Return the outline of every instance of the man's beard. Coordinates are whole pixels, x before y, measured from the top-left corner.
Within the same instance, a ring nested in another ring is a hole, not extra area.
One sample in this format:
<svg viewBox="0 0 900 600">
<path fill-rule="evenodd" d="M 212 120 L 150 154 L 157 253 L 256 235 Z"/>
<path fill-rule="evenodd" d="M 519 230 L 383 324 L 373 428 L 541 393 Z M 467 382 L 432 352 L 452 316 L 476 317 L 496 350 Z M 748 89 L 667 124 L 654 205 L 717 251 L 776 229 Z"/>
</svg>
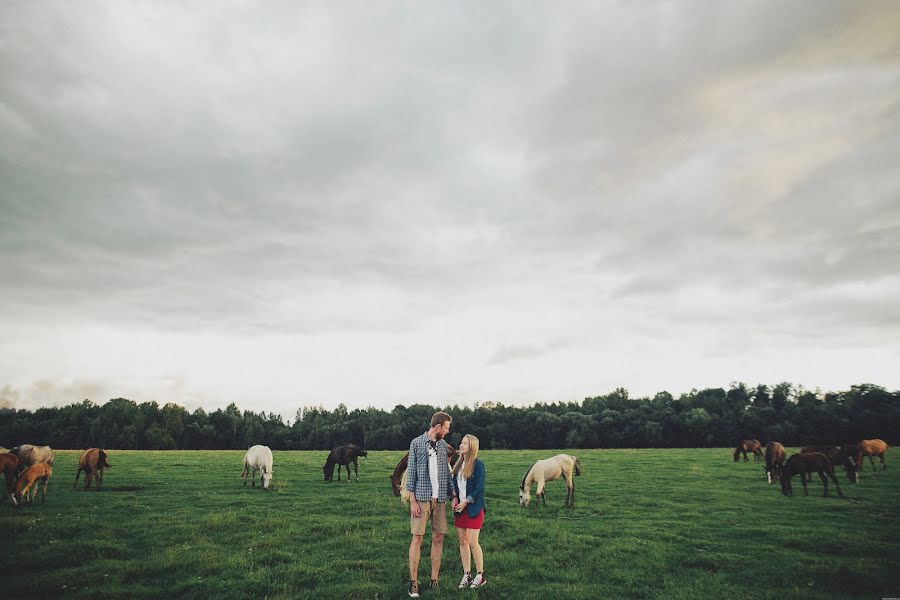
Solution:
<svg viewBox="0 0 900 600">
<path fill-rule="evenodd" d="M 436 434 L 436 441 L 442 440 L 443 439 L 445 435 L 443 431 L 438 431 Z"/>
</svg>

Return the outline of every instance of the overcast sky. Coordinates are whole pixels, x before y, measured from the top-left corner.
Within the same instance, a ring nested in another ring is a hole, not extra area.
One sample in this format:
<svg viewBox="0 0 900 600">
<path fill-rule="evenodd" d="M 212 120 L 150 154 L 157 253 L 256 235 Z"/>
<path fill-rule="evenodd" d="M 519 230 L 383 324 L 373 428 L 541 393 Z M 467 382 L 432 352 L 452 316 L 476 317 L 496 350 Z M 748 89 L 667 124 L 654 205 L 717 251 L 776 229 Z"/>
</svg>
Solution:
<svg viewBox="0 0 900 600">
<path fill-rule="evenodd" d="M 900 387 L 900 2 L 406 2 L 54 2 L 8 0 L 0 9 L 0 404 L 28 408 L 118 397 L 212 409 L 229 404 L 293 416 L 299 406 L 375 406 L 576 401 L 624 386 L 635 396 L 708 387 L 790 381 L 810 389 L 839 390 L 864 382 Z"/>
</svg>

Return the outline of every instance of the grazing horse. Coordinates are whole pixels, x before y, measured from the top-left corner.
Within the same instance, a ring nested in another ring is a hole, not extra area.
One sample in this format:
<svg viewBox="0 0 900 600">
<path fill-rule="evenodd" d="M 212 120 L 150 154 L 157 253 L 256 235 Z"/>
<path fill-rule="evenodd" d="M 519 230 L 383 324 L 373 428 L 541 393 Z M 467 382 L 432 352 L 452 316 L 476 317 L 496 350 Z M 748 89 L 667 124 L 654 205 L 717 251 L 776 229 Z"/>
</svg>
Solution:
<svg viewBox="0 0 900 600">
<path fill-rule="evenodd" d="M 786 496 L 792 496 L 793 492 L 790 479 L 796 474 L 800 474 L 805 496 L 808 496 L 807 483 L 812 473 L 817 472 L 822 480 L 824 488 L 824 497 L 828 497 L 828 480 L 825 475 L 835 483 L 839 497 L 844 497 L 834 473 L 834 466 L 827 456 L 821 453 L 814 452 L 795 454 L 788 459 L 783 467 L 781 479 L 782 492 Z"/>
<path fill-rule="evenodd" d="M 78 480 L 82 471 L 85 473 L 85 485 L 84 490 L 88 491 L 91 480 L 95 479 L 95 490 L 99 492 L 103 479 L 103 472 L 105 468 L 111 468 L 107 461 L 107 455 L 104 450 L 97 448 L 89 448 L 83 452 L 80 458 L 73 489 L 77 486 Z"/>
<path fill-rule="evenodd" d="M 240 478 L 244 480 L 244 486 L 246 486 L 248 476 L 252 470 L 252 487 L 256 487 L 256 477 L 257 471 L 261 471 L 260 480 L 261 485 L 264 490 L 268 490 L 273 474 L 273 456 L 271 450 L 268 446 L 260 445 L 255 445 L 249 448 L 244 458 L 244 466 Z"/>
<path fill-rule="evenodd" d="M 22 445 L 11 448 L 9 452 L 16 455 L 19 459 L 18 471 L 22 472 L 32 465 L 40 463 L 47 463 L 52 467 L 54 459 L 54 454 L 50 446 L 36 446 L 29 444 L 22 444 Z"/>
<path fill-rule="evenodd" d="M 785 459 L 785 453 L 784 446 L 778 442 L 772 441 L 767 444 L 765 452 L 765 471 L 767 475 L 767 480 L 770 485 L 775 479 L 780 479 Z"/>
<path fill-rule="evenodd" d="M 16 478 L 16 472 L 18 468 L 19 462 L 18 456 L 11 453 L 0 454 L 0 470 L 3 471 L 5 478 L 4 498 L 8 495 L 12 494 Z"/>
<path fill-rule="evenodd" d="M 858 474 L 862 469 L 863 456 L 868 456 L 873 469 L 875 469 L 874 456 L 878 456 L 880 460 L 883 470 L 886 470 L 885 458 L 885 454 L 888 448 L 888 444 L 882 440 L 878 439 L 862 440 L 857 444 L 856 465 L 856 478 L 858 483 Z"/>
<path fill-rule="evenodd" d="M 335 465 L 338 465 L 338 482 L 341 477 L 342 466 L 347 468 L 347 481 L 350 482 L 350 464 L 352 461 L 354 468 L 356 481 L 359 482 L 358 473 L 358 456 L 367 457 L 367 451 L 355 445 L 347 445 L 337 447 L 330 452 L 323 469 L 325 481 L 332 481 Z"/>
<path fill-rule="evenodd" d="M 799 452 L 803 454 L 817 452 L 827 456 L 834 466 L 840 465 L 844 467 L 848 480 L 852 483 L 856 483 L 855 469 L 851 461 L 850 456 L 841 446 L 825 445 L 804 446 Z"/>
<path fill-rule="evenodd" d="M 575 486 L 573 476 L 580 476 L 581 468 L 579 459 L 574 456 L 562 454 L 550 458 L 537 461 L 527 471 L 520 486 L 519 495 L 519 504 L 526 508 L 529 504 L 532 483 L 537 483 L 535 499 L 536 505 L 541 498 L 546 507 L 545 488 L 545 483 L 563 477 L 567 487 L 567 494 L 565 506 L 574 508 L 575 502 Z"/>
<path fill-rule="evenodd" d="M 52 474 L 52 467 L 47 463 L 38 463 L 31 466 L 23 472 L 19 476 L 15 485 L 15 490 L 12 496 L 13 504 L 18 505 L 23 498 L 30 504 L 37 492 L 39 486 L 39 482 L 43 482 L 42 495 L 42 502 L 45 501 L 46 490 L 49 479 Z M 31 498 L 28 500 L 28 493 L 30 487 L 32 491 Z"/>
<path fill-rule="evenodd" d="M 744 462 L 748 462 L 747 453 L 750 452 L 754 454 L 754 462 L 759 462 L 763 457 L 763 453 L 761 447 L 761 443 L 755 439 L 751 439 L 747 440 L 742 440 L 737 446 L 733 455 L 734 462 L 739 461 L 739 455 L 743 453 Z"/>
<path fill-rule="evenodd" d="M 391 481 L 393 495 L 400 498 L 403 487 L 402 483 L 404 475 L 408 466 L 409 452 L 407 452 L 401 459 L 396 466 L 392 475 L 389 477 Z M 456 453 L 455 449 L 449 444 L 447 444 L 447 452 L 448 460 L 451 466 Z"/>
</svg>

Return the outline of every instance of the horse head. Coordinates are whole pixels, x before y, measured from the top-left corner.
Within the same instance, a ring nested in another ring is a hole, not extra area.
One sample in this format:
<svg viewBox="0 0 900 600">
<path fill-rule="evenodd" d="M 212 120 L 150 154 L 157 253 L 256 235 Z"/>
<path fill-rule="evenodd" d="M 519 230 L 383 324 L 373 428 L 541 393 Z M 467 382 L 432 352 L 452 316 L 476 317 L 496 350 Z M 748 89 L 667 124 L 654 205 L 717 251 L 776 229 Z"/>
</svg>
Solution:
<svg viewBox="0 0 900 600">
<path fill-rule="evenodd" d="M 261 478 L 262 480 L 262 487 L 267 490 L 269 487 L 270 482 L 272 478 L 272 474 L 264 471 Z"/>
<path fill-rule="evenodd" d="M 520 506 L 524 507 L 528 507 L 530 500 L 530 485 L 528 491 L 524 487 L 519 489 L 519 502 Z"/>
<path fill-rule="evenodd" d="M 400 496 L 401 492 L 400 478 L 393 475 L 389 476 L 389 478 L 391 481 L 393 494 L 396 498 Z"/>
</svg>

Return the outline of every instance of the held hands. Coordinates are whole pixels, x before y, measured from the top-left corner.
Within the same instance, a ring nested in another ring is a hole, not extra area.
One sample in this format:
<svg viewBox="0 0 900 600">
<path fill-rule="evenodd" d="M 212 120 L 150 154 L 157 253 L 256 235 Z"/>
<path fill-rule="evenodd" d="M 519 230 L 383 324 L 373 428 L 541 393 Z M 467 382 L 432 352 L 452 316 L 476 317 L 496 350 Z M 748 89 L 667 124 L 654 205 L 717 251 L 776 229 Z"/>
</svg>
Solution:
<svg viewBox="0 0 900 600">
<path fill-rule="evenodd" d="M 455 502 L 454 505 L 454 512 L 459 513 L 460 513 L 466 508 L 467 504 L 468 504 L 466 500 L 461 500 L 463 501 Z"/>
</svg>

